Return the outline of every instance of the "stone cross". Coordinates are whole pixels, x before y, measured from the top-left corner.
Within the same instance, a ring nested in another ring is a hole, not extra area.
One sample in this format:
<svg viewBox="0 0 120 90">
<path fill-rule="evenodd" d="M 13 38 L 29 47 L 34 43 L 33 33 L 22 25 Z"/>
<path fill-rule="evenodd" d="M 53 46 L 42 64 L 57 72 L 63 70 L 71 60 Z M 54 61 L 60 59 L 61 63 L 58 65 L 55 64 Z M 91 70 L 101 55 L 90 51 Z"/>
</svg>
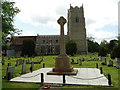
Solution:
<svg viewBox="0 0 120 90">
<path fill-rule="evenodd" d="M 65 46 L 64 33 L 64 24 L 66 23 L 66 19 L 62 16 L 57 20 L 58 24 L 60 24 L 60 55 L 62 55 L 66 54 L 65 50 Z"/>
</svg>

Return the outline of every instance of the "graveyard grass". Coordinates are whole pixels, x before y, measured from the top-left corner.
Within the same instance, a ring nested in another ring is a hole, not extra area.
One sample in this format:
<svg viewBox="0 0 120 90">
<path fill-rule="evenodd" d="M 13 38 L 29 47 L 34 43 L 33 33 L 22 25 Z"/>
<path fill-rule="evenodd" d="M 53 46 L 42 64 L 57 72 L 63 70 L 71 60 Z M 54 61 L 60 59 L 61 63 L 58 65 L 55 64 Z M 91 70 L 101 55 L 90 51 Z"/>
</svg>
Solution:
<svg viewBox="0 0 120 90">
<path fill-rule="evenodd" d="M 82 88 L 80 89 L 85 88 L 108 88 L 108 89 L 112 88 L 110 89 L 115 88 L 120 88 L 119 86 L 120 86 L 118 82 L 119 82 L 118 73 L 120 74 L 120 69 L 116 69 L 115 67 L 107 67 L 107 65 L 102 65 L 101 66 L 101 61 L 84 61 L 83 63 L 82 61 L 82 66 L 80 66 L 77 64 L 73 64 L 71 65 L 75 68 L 96 68 L 96 63 L 98 63 L 99 67 L 103 67 L 104 74 L 110 74 L 112 78 L 112 82 L 113 86 L 111 87 L 100 86 L 80 85 L 66 85 L 59 88 Z M 2 88 L 34 88 L 32 89 L 40 88 L 42 85 L 38 83 L 37 84 L 35 83 L 23 83 L 11 82 L 7 82 L 7 80 L 3 79 L 2 82 Z M 38 69 L 42 68 L 42 63 L 46 63 L 45 64 L 45 67 L 54 67 L 55 60 L 54 59 L 58 56 L 44 56 L 44 58 L 43 62 L 40 64 L 35 64 L 34 66 L 34 70 L 38 70 Z M 8 61 L 9 62 L 11 62 L 11 65 L 14 66 L 15 66 L 16 61 L 15 63 L 15 61 L 18 59 L 22 59 L 24 57 L 16 58 L 11 58 L 11 60 L 6 59 L 9 57 L 4 57 L 5 63 L 6 64 L 2 66 L 2 77 L 6 75 L 6 70 Z M 76 60 L 75 61 L 75 63 L 77 59 L 83 57 L 88 58 L 89 60 L 95 57 L 97 57 L 97 54 L 90 54 L 86 55 L 76 55 L 69 58 Z M 22 65 L 18 65 L 20 66 L 15 67 L 14 72 L 14 77 L 20 76 L 19 72 L 20 74 L 22 67 Z M 42 56 L 36 56 L 36 57 L 31 60 L 33 61 L 40 61 L 40 57 Z M 27 64 L 26 67 L 26 73 L 30 72 L 29 68 L 30 66 L 30 64 Z M 108 61 L 111 60 L 110 57 L 106 57 L 107 59 L 107 64 L 109 63 Z M 25 60 L 28 60 L 28 58 L 25 58 Z M 92 56 L 92 58 L 89 57 Z M 115 61 L 114 58 L 113 61 Z"/>
</svg>

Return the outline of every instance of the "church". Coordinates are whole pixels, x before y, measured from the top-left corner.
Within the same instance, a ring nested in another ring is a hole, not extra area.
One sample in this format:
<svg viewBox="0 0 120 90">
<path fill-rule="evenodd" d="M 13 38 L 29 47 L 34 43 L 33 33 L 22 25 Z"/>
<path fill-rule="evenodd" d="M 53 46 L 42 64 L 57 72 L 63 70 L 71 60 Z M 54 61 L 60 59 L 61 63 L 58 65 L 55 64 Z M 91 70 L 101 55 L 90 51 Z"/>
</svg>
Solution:
<svg viewBox="0 0 120 90">
<path fill-rule="evenodd" d="M 74 40 L 76 42 L 77 46 L 77 52 L 78 54 L 87 53 L 88 51 L 87 43 L 86 32 L 85 23 L 84 10 L 83 5 L 80 7 L 76 6 L 74 7 L 70 5 L 70 8 L 68 9 L 67 18 L 67 35 L 65 35 L 65 42 L 68 42 L 70 40 Z M 21 50 L 22 46 L 22 41 L 26 39 L 32 39 L 34 40 L 36 45 L 35 50 L 36 54 L 39 55 L 46 55 L 59 54 L 60 52 L 60 35 L 38 35 L 36 36 L 21 36 L 14 40 L 13 39 L 13 43 L 15 47 L 15 52 L 20 54 L 22 49 Z"/>
<path fill-rule="evenodd" d="M 81 7 L 75 6 L 77 7 L 72 7 L 70 4 L 70 9 L 68 10 L 67 21 L 67 35 L 65 35 L 65 42 L 69 41 L 70 40 L 74 40 L 76 42 L 77 46 L 77 53 L 87 53 L 88 50 L 87 45 L 86 33 L 85 22 L 84 11 L 83 4 Z M 59 54 L 60 52 L 60 39 L 59 41 L 60 35 L 37 35 L 36 42 L 36 50 L 35 48 L 37 55 L 42 55 L 40 54 L 44 55 L 47 54 L 45 55 L 52 54 Z"/>
</svg>

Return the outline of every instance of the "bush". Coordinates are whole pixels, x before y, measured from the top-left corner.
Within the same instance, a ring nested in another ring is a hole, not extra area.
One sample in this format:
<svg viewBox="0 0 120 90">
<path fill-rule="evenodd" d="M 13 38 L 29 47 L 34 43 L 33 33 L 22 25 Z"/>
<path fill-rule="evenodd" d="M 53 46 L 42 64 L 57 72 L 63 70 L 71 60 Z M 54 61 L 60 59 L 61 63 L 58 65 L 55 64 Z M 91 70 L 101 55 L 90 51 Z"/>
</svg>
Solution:
<svg viewBox="0 0 120 90">
<path fill-rule="evenodd" d="M 120 48 L 117 46 L 116 48 L 115 46 L 111 54 L 111 59 L 115 59 L 116 57 L 119 58 L 120 58 Z"/>
<path fill-rule="evenodd" d="M 23 41 L 22 50 L 22 56 L 27 55 L 30 57 L 31 56 L 35 54 L 35 42 L 31 39 L 27 39 Z"/>
<path fill-rule="evenodd" d="M 75 54 L 76 54 L 77 49 L 77 45 L 75 41 L 71 40 L 67 42 L 66 45 L 66 53 L 72 56 Z"/>
<path fill-rule="evenodd" d="M 107 51 L 104 47 L 100 47 L 99 49 L 98 56 L 107 56 Z"/>
</svg>

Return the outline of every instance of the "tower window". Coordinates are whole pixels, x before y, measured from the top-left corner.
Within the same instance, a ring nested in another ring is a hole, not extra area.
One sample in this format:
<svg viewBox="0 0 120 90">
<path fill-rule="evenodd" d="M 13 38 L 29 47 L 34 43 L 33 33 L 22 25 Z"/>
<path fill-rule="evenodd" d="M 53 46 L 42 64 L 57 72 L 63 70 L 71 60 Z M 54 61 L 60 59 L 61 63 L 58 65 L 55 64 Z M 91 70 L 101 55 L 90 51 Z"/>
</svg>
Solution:
<svg viewBox="0 0 120 90">
<path fill-rule="evenodd" d="M 56 40 L 56 43 L 58 43 L 58 40 Z"/>
<path fill-rule="evenodd" d="M 43 40 L 43 43 L 45 43 L 45 40 Z"/>
<path fill-rule="evenodd" d="M 76 22 L 79 22 L 79 18 L 77 16 L 76 18 Z"/>
</svg>

